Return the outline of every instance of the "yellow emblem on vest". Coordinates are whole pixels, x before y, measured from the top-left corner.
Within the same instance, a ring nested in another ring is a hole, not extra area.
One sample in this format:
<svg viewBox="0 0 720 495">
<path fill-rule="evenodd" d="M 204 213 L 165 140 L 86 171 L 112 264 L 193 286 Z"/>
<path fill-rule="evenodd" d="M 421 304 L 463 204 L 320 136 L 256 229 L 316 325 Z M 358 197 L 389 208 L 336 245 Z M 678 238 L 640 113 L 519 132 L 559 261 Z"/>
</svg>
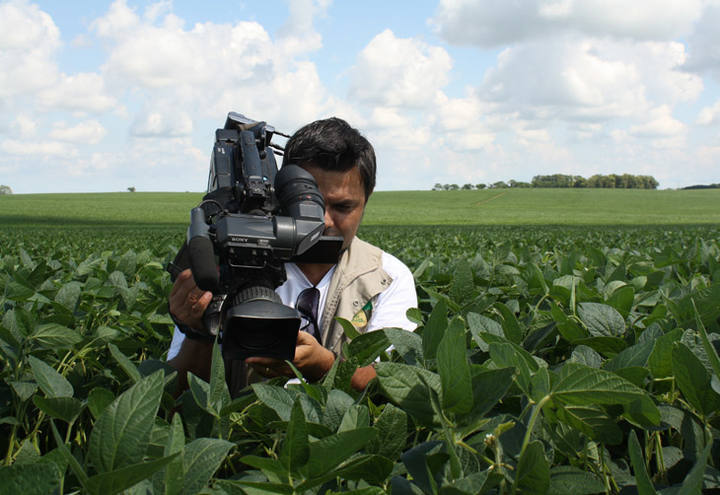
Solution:
<svg viewBox="0 0 720 495">
<path fill-rule="evenodd" d="M 368 321 L 367 316 L 364 310 L 360 310 L 352 318 L 351 322 L 354 327 L 358 329 L 362 328 L 366 326 Z"/>
</svg>

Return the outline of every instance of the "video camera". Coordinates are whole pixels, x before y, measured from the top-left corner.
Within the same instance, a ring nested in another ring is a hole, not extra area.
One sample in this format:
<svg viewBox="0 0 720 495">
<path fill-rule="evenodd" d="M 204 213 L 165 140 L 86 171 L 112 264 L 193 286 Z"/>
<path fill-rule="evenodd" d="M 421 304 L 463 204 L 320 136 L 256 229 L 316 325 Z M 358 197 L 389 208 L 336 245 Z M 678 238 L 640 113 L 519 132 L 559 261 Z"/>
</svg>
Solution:
<svg viewBox="0 0 720 495">
<path fill-rule="evenodd" d="M 207 193 L 199 205 L 191 210 L 191 219 L 186 242 L 174 261 L 175 272 L 190 267 L 198 287 L 212 292 L 214 296 L 202 319 L 210 336 L 222 331 L 223 355 L 225 359 L 242 360 L 250 356 L 262 356 L 293 360 L 301 317 L 297 310 L 284 305 L 274 290 L 286 280 L 284 262 L 336 263 L 342 246 L 342 236 L 324 236 L 324 200 L 312 175 L 297 165 L 287 164 L 278 171 L 274 155 L 283 151 L 282 147 L 270 142 L 274 134 L 288 137 L 265 123 L 254 121 L 238 113 L 229 112 L 224 128 L 216 130 L 216 138 L 211 157 Z"/>
</svg>

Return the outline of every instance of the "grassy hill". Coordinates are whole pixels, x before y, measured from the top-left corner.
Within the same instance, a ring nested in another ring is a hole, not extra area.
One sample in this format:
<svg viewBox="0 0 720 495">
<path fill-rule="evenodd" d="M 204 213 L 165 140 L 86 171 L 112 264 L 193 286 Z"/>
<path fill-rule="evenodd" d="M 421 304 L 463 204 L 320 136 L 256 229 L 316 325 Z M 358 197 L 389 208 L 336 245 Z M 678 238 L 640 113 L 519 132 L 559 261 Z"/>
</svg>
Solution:
<svg viewBox="0 0 720 495">
<path fill-rule="evenodd" d="M 661 225 L 720 224 L 720 190 L 695 190 L 673 191 L 591 189 L 501 189 L 476 191 L 380 191 L 373 194 L 366 210 L 364 225 Z M 39 225 L 65 227 L 73 225 L 102 226 L 177 225 L 179 229 L 189 223 L 189 211 L 202 197 L 202 193 L 125 193 L 59 194 L 41 194 L 0 196 L 0 225 Z"/>
</svg>

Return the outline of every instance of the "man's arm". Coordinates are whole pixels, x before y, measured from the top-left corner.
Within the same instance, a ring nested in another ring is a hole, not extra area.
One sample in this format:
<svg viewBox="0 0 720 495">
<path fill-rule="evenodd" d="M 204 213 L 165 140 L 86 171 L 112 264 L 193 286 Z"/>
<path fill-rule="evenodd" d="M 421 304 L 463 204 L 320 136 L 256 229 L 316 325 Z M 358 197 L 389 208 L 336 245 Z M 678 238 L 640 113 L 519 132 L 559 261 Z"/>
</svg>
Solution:
<svg viewBox="0 0 720 495">
<path fill-rule="evenodd" d="M 212 299 L 212 293 L 208 291 L 203 291 L 196 285 L 190 270 L 186 269 L 179 274 L 174 283 L 169 299 L 169 309 L 175 320 L 201 332 L 203 328 L 202 315 Z M 212 351 L 212 342 L 208 340 L 203 340 L 184 338 L 177 354 L 169 359 L 168 363 L 178 371 L 178 378 L 180 390 L 184 390 L 188 385 L 186 372 L 190 372 L 206 380 L 209 379 Z"/>
</svg>

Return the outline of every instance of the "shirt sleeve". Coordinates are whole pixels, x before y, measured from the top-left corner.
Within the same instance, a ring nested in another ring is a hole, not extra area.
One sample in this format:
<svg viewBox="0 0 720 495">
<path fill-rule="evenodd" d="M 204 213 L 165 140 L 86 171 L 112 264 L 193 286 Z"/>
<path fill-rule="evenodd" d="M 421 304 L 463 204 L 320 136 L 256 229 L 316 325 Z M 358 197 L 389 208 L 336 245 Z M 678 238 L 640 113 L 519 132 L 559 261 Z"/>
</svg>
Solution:
<svg viewBox="0 0 720 495">
<path fill-rule="evenodd" d="M 409 269 L 399 260 L 390 254 L 383 252 L 382 258 L 383 268 L 392 279 L 390 286 L 378 296 L 368 323 L 367 331 L 371 331 L 384 328 L 399 328 L 411 331 L 417 326 L 407 318 L 406 313 L 408 309 L 417 307 L 417 298 L 414 279 Z"/>
<path fill-rule="evenodd" d="M 171 343 L 167 355 L 167 359 L 168 361 L 175 357 L 179 352 L 183 342 L 186 336 L 175 326 Z"/>
</svg>

